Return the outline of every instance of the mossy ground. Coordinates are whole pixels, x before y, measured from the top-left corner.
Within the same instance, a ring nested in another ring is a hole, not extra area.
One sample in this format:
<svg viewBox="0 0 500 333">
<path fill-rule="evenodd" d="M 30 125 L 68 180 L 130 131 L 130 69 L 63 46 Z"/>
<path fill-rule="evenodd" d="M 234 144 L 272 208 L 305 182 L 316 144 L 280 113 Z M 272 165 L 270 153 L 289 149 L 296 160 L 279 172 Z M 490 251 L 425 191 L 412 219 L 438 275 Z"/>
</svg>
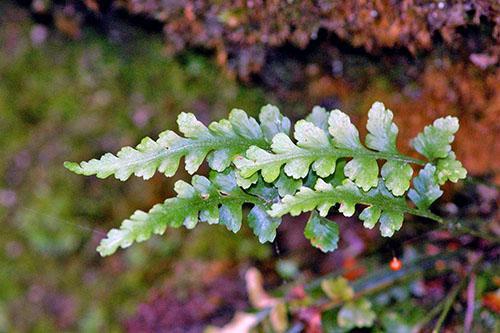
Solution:
<svg viewBox="0 0 500 333">
<path fill-rule="evenodd" d="M 229 237 L 223 228 L 201 228 L 193 233 L 169 232 L 168 241 L 159 237 L 105 260 L 99 258 L 95 248 L 105 231 L 118 223 L 138 207 L 146 208 L 172 194 L 172 181 L 159 176 L 148 182 L 135 179 L 125 183 L 110 179 L 105 181 L 75 176 L 64 169 L 62 163 L 67 159 L 79 160 L 127 145 L 134 145 L 142 136 L 155 135 L 167 128 L 174 128 L 176 115 L 183 111 L 192 112 L 205 121 L 222 117 L 232 108 L 237 106 L 255 114 L 266 99 L 260 89 L 245 88 L 223 76 L 212 62 L 204 57 L 188 53 L 175 58 L 162 56 L 162 39 L 136 31 L 133 39 L 122 43 L 112 43 L 89 29 L 79 41 L 70 40 L 56 32 L 33 24 L 22 10 L 2 5 L 9 15 L 2 19 L 0 37 L 0 141 L 2 148 L 0 163 L 0 216 L 2 228 L 0 235 L 0 331 L 35 331 L 39 332 L 77 330 L 88 332 L 117 331 L 125 318 L 133 312 L 152 286 L 159 284 L 172 273 L 177 262 L 191 259 L 235 262 L 240 259 L 265 258 L 270 254 L 269 246 L 262 246 L 245 232 Z M 40 33 L 40 29 L 49 36 L 39 44 L 33 41 L 33 34 Z"/>
</svg>

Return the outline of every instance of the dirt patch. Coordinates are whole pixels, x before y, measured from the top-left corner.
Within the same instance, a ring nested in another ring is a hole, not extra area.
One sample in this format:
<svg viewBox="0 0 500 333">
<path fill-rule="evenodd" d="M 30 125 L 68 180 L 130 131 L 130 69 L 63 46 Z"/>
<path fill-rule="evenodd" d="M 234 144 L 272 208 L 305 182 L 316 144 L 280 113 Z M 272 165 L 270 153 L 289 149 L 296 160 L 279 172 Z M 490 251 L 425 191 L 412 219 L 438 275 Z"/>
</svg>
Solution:
<svg viewBox="0 0 500 333">
<path fill-rule="evenodd" d="M 235 311 L 244 309 L 248 306 L 245 285 L 243 278 L 239 276 L 238 269 L 222 262 L 216 263 L 185 262 L 178 263 L 175 274 L 161 288 L 152 290 L 148 299 L 139 306 L 135 314 L 125 322 L 127 332 L 202 332 L 207 325 L 223 325 L 234 315 Z"/>
</svg>

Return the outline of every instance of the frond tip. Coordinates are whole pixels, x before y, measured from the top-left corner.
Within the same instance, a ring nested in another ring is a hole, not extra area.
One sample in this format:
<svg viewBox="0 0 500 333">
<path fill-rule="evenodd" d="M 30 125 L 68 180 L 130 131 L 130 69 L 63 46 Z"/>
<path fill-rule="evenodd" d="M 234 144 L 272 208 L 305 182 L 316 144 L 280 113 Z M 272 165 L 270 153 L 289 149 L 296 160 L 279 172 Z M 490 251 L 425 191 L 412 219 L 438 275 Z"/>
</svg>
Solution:
<svg viewBox="0 0 500 333">
<path fill-rule="evenodd" d="M 228 120 L 224 119 L 218 122 L 213 122 L 207 127 L 202 123 L 191 113 L 182 113 L 178 116 L 177 123 L 180 131 L 185 137 L 181 137 L 173 131 L 168 130 L 161 133 L 157 141 L 146 136 L 135 148 L 129 147 L 124 147 L 115 155 L 108 153 L 104 154 L 101 158 L 79 163 L 66 162 L 65 167 L 78 174 L 87 175 L 95 175 L 99 178 L 106 178 L 112 175 L 119 180 L 125 181 L 132 175 L 146 179 L 151 178 L 157 171 L 169 177 L 173 176 L 178 169 L 181 157 L 185 157 L 185 167 L 189 174 L 194 174 L 206 158 L 211 169 L 221 172 L 228 168 L 235 157 L 244 153 L 250 146 L 269 147 L 268 141 L 278 132 L 288 133 L 290 123 L 289 119 L 283 116 L 276 107 L 268 105 L 262 108 L 260 115 L 262 126 L 253 118 L 248 116 L 243 110 L 235 109 L 230 112 Z"/>
</svg>

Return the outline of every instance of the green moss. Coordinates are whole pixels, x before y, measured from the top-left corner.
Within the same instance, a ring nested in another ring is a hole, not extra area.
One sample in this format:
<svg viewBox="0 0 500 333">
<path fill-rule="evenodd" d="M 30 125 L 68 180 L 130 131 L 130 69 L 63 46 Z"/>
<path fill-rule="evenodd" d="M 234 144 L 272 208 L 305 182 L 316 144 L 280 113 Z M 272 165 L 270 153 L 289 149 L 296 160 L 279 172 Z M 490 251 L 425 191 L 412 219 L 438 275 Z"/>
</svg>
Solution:
<svg viewBox="0 0 500 333">
<path fill-rule="evenodd" d="M 173 232 L 105 262 L 97 258 L 95 248 L 103 230 L 132 213 L 136 207 L 147 207 L 172 191 L 172 183 L 160 176 L 150 183 L 135 179 L 123 185 L 111 180 L 97 183 L 93 180 L 75 176 L 63 168 L 62 163 L 65 159 L 78 160 L 129 144 L 134 144 L 145 135 L 155 136 L 164 128 L 173 128 L 176 115 L 182 111 L 193 112 L 205 122 L 227 115 L 233 106 L 245 107 L 249 113 L 255 114 L 264 102 L 263 91 L 243 87 L 220 72 L 215 64 L 201 56 L 186 54 L 173 58 L 163 57 L 161 38 L 136 33 L 135 38 L 125 44 L 116 44 L 90 31 L 86 31 L 82 40 L 69 42 L 53 31 L 45 43 L 37 47 L 32 46 L 29 37 L 31 22 L 11 16 L 12 20 L 5 23 L 5 29 L 0 29 L 0 163 L 0 191 L 16 195 L 11 205 L 0 204 L 0 263 L 0 307 L 5 315 L 0 318 L 0 331 L 58 331 L 57 316 L 44 307 L 31 302 L 27 299 L 30 288 L 38 288 L 48 297 L 67 297 L 74 300 L 75 319 L 64 330 L 92 327 L 99 331 L 118 331 L 124 316 L 134 310 L 151 286 L 163 280 L 172 270 L 171 264 L 179 258 L 178 252 L 186 253 L 182 258 L 200 256 L 206 259 L 234 259 L 263 258 L 270 252 L 252 237 L 227 237 L 232 241 L 217 251 L 205 251 L 213 241 L 211 234 L 192 235 L 189 247 L 185 252 L 182 248 L 183 233 Z M 20 303 L 25 314 L 22 318 L 13 315 Z M 3 47 L 9 39 L 10 48 Z"/>
</svg>

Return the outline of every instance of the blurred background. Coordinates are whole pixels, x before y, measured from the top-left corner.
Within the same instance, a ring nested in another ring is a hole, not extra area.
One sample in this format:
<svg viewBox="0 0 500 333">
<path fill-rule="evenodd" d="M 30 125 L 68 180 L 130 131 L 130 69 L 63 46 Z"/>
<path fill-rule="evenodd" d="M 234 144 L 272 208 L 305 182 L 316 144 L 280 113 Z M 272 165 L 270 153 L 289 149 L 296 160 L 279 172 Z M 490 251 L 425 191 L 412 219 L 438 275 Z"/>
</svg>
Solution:
<svg viewBox="0 0 500 333">
<path fill-rule="evenodd" d="M 388 275 L 391 282 L 370 299 L 379 317 L 368 331 L 412 332 L 411 327 L 425 328 L 426 313 L 458 283 L 472 257 L 481 259 L 472 288 L 472 311 L 469 294 L 460 293 L 445 326 L 450 333 L 462 327 L 464 313 L 473 313 L 469 331 L 487 333 L 499 328 L 500 296 L 499 241 L 500 127 L 500 6 L 494 1 L 345 1 L 335 6 L 329 2 L 271 1 L 165 1 L 139 0 L 79 1 L 26 0 L 0 2 L 0 322 L 0 332 L 46 332 L 69 331 L 98 332 L 202 332 L 207 325 L 224 326 L 237 312 L 255 307 L 247 296 L 248 269 L 255 266 L 263 273 L 265 289 L 287 294 L 286 290 L 329 274 L 342 274 L 351 282 L 385 268 L 394 254 L 409 262 L 422 258 L 429 261 L 403 282 Z M 376 230 L 365 230 L 356 218 L 333 217 L 341 226 L 340 249 L 329 255 L 312 248 L 302 234 L 306 217 L 285 219 L 273 244 L 261 245 L 247 228 L 234 235 L 223 227 L 202 225 L 191 231 L 175 230 L 103 259 L 94 250 L 105 233 L 137 209 L 145 210 L 173 194 L 173 182 L 189 176 L 182 170 L 171 180 L 159 175 L 147 182 L 134 177 L 126 182 L 73 175 L 63 168 L 63 162 L 86 160 L 127 145 L 136 145 L 145 135 L 155 138 L 164 129 L 176 129 L 175 120 L 179 112 L 192 112 L 205 123 L 225 117 L 234 106 L 256 116 L 261 106 L 271 102 L 294 121 L 303 117 L 316 105 L 344 110 L 358 124 L 365 124 L 368 107 L 378 99 L 393 111 L 400 130 L 399 147 L 409 153 L 409 140 L 437 117 L 451 114 L 460 118 L 461 127 L 453 148 L 471 175 L 466 181 L 447 187 L 435 211 L 450 219 L 457 219 L 472 232 L 463 235 L 425 220 L 409 220 L 392 239 L 381 238 Z M 289 321 L 312 333 L 318 327 L 313 306 L 311 311 L 291 313 Z"/>
</svg>

